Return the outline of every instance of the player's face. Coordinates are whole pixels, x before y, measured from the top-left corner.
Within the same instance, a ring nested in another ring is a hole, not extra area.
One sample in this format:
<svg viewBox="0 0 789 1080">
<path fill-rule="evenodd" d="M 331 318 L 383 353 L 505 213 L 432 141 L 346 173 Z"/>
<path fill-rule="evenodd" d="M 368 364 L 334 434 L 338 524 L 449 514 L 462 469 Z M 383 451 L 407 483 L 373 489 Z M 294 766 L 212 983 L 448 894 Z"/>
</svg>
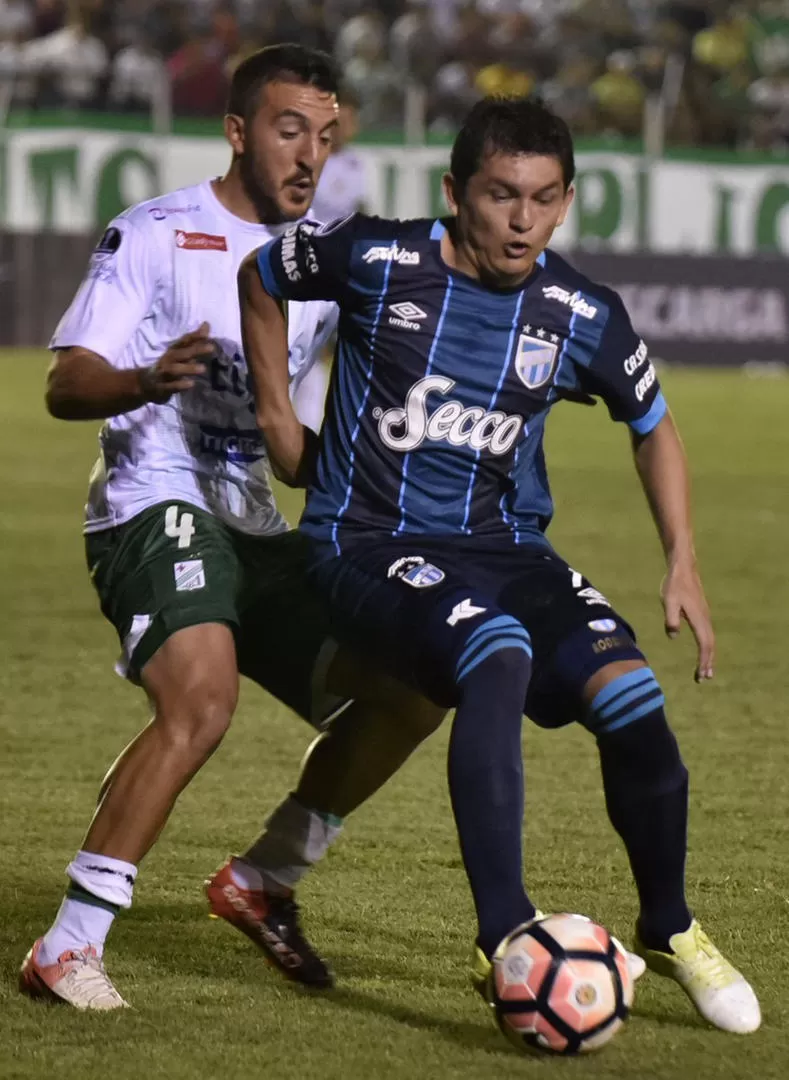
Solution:
<svg viewBox="0 0 789 1080">
<path fill-rule="evenodd" d="M 573 197 L 573 189 L 566 191 L 560 161 L 554 156 L 494 153 L 485 157 L 479 170 L 471 177 L 463 193 L 457 192 L 451 176 L 445 178 L 445 191 L 450 208 L 457 216 L 459 242 L 465 256 L 480 278 L 503 287 L 516 285 L 527 277 L 557 227 L 564 222 Z"/>
<path fill-rule="evenodd" d="M 332 146 L 332 133 L 337 121 L 336 96 L 309 85 L 293 82 L 273 82 L 262 88 L 256 110 L 246 123 L 237 118 L 236 131 L 228 130 L 228 137 L 240 160 L 242 178 L 248 195 L 261 212 L 261 220 L 268 222 L 295 220 L 306 214 L 313 199 L 316 185 Z"/>
</svg>

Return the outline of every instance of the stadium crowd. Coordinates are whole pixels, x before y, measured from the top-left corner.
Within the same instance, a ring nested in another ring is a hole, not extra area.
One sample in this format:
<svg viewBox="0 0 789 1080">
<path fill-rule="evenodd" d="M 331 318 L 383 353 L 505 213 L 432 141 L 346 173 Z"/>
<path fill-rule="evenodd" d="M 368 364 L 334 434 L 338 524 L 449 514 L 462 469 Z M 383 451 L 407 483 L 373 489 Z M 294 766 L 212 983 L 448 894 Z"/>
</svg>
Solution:
<svg viewBox="0 0 789 1080">
<path fill-rule="evenodd" d="M 330 50 L 342 64 L 348 87 L 360 101 L 362 127 L 393 128 L 402 126 L 407 86 L 423 87 L 428 131 L 451 131 L 473 101 L 487 93 L 519 94 L 536 91 L 568 119 L 577 135 L 639 136 L 647 98 L 665 92 L 667 140 L 673 144 L 781 148 L 789 141 L 789 0 L 375 0 L 30 0 L 0 0 L 0 72 L 7 104 L 33 108 L 70 107 L 145 111 L 168 84 L 175 115 L 221 115 L 229 73 L 242 57 L 264 44 L 291 39 Z"/>
</svg>

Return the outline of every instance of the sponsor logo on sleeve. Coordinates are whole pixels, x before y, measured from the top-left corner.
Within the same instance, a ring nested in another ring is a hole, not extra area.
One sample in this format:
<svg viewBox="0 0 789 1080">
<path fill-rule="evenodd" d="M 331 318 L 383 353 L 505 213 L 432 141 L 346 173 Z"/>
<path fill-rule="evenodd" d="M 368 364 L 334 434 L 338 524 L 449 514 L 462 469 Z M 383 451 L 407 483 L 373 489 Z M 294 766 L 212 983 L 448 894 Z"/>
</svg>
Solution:
<svg viewBox="0 0 789 1080">
<path fill-rule="evenodd" d="M 160 221 L 166 220 L 169 215 L 184 213 L 192 213 L 199 212 L 202 207 L 198 204 L 189 204 L 184 206 L 170 207 L 169 206 L 161 207 L 156 206 L 148 208 L 148 214 L 153 220 Z"/>
<path fill-rule="evenodd" d="M 486 612 L 487 608 L 474 605 L 469 597 L 454 606 L 451 613 L 445 621 L 451 627 L 456 626 L 458 622 L 469 619 Z"/>
<path fill-rule="evenodd" d="M 589 628 L 596 632 L 604 634 L 612 633 L 617 627 L 616 621 L 612 619 L 603 619 L 599 620 L 593 620 L 588 623 Z"/>
<path fill-rule="evenodd" d="M 636 384 L 635 389 L 635 396 L 638 402 L 641 403 L 651 387 L 652 387 L 656 380 L 656 370 L 651 362 L 648 367 Z"/>
<path fill-rule="evenodd" d="M 227 251 L 227 241 L 224 235 L 214 235 L 201 232 L 189 232 L 178 229 L 175 233 L 175 242 L 177 247 L 184 250 L 211 251 Z"/>
<path fill-rule="evenodd" d="M 641 340 L 635 352 L 628 357 L 624 362 L 624 371 L 629 376 L 633 376 L 643 365 L 647 361 L 648 349 L 644 341 Z"/>
<path fill-rule="evenodd" d="M 577 291 L 572 293 L 557 285 L 546 287 L 542 290 L 545 298 L 555 300 L 569 307 L 575 314 L 588 319 L 592 319 L 596 316 L 598 309 L 589 303 L 583 295 Z"/>
<path fill-rule="evenodd" d="M 319 270 L 319 265 L 314 248 L 310 241 L 310 237 L 316 232 L 316 226 L 308 223 L 301 223 L 289 227 L 283 235 L 281 247 L 281 258 L 284 271 L 290 282 L 298 283 L 302 278 L 297 259 L 297 247 L 310 274 L 317 274 Z"/>
<path fill-rule="evenodd" d="M 192 591 L 204 588 L 206 584 L 203 559 L 197 559 L 174 563 L 174 574 L 176 591 Z"/>
<path fill-rule="evenodd" d="M 398 247 L 398 243 L 394 242 L 388 246 L 382 245 L 372 246 L 363 254 L 362 258 L 365 263 L 370 264 L 380 261 L 391 262 L 401 265 L 411 266 L 420 265 L 420 256 L 418 252 Z"/>
</svg>

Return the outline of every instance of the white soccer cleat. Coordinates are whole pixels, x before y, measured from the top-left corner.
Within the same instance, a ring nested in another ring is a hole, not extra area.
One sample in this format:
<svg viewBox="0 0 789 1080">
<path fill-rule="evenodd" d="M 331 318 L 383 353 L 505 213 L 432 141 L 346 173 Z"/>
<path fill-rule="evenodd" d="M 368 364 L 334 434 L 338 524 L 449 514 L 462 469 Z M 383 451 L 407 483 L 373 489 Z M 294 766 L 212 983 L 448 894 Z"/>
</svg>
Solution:
<svg viewBox="0 0 789 1080">
<path fill-rule="evenodd" d="M 723 955 L 704 932 L 695 918 L 687 931 L 673 935 L 669 941 L 672 953 L 646 949 L 637 937 L 635 947 L 650 969 L 660 975 L 671 978 L 679 984 L 705 1019 L 717 1028 L 731 1033 L 744 1034 L 756 1031 L 761 1023 L 761 1013 L 758 999 L 746 979 Z"/>
<path fill-rule="evenodd" d="M 78 1009 L 103 1011 L 128 1007 L 127 1003 L 116 990 L 107 975 L 103 964 L 94 947 L 90 945 L 77 952 L 64 952 L 53 965 L 42 965 L 37 961 L 42 938 L 39 938 L 28 953 L 21 967 L 19 979 L 19 991 L 32 998 L 45 999 L 68 1004 Z"/>
</svg>

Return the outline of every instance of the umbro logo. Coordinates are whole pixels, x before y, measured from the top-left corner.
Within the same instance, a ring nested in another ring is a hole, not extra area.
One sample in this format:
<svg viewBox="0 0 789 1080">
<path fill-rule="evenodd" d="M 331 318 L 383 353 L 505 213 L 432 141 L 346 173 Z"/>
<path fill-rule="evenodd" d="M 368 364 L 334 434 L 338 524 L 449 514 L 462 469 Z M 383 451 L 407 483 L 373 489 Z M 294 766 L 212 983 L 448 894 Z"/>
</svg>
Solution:
<svg viewBox="0 0 789 1080">
<path fill-rule="evenodd" d="M 389 305 L 389 310 L 393 313 L 389 317 L 389 323 L 400 328 L 418 331 L 420 328 L 420 321 L 426 319 L 428 316 L 426 312 L 414 303 L 409 301 L 406 301 Z"/>
</svg>

